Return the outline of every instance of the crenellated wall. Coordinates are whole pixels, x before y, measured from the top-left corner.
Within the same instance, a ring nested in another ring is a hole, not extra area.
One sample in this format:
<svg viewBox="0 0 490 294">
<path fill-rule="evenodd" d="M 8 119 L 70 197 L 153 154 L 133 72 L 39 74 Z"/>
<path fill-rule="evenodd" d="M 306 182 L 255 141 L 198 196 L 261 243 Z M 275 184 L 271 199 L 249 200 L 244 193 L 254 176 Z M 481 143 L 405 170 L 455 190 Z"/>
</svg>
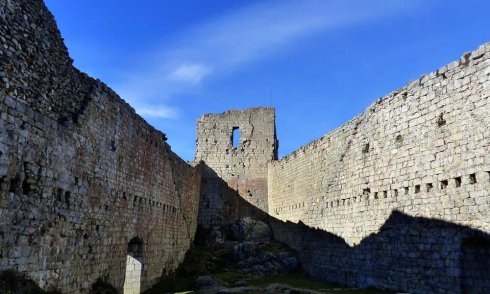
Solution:
<svg viewBox="0 0 490 294">
<path fill-rule="evenodd" d="M 45 289 L 56 288 L 65 293 L 87 292 L 97 279 L 101 279 L 122 290 L 124 281 L 129 242 L 136 238 L 142 241 L 142 259 L 141 289 L 146 289 L 160 279 L 163 274 L 173 271 L 182 260 L 193 239 L 197 223 L 201 174 L 200 165 L 193 168 L 171 151 L 164 135 L 149 125 L 127 104 L 102 82 L 93 79 L 74 68 L 52 16 L 40 0 L 0 0 L 0 271 L 10 269 L 25 273 Z"/>
</svg>

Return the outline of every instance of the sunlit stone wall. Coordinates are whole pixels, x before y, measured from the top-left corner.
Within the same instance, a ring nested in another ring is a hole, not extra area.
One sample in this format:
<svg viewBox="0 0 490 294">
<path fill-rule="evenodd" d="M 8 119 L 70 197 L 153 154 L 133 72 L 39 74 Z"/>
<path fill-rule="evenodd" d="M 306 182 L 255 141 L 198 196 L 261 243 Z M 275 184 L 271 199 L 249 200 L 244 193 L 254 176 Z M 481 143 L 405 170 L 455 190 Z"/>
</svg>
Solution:
<svg viewBox="0 0 490 294">
<path fill-rule="evenodd" d="M 269 170 L 269 211 L 271 215 L 282 220 L 301 221 L 312 227 L 317 227 L 341 236 L 350 244 L 357 244 L 367 236 L 378 231 L 395 208 L 412 216 L 424 216 L 466 225 L 483 230 L 489 230 L 490 147 L 490 75 L 490 44 L 486 44 L 456 61 L 416 80 L 373 103 L 365 112 L 344 125 L 294 152 L 279 161 L 271 162 Z"/>
<path fill-rule="evenodd" d="M 416 293 L 484 293 L 490 291 L 490 263 L 487 258 L 490 253 L 490 152 L 490 98 L 490 42 L 469 53 L 463 55 L 461 59 L 419 79 L 375 102 L 362 114 L 342 126 L 281 159 L 270 163 L 268 180 L 269 212 L 275 218 L 293 223 L 271 222 L 275 237 L 298 250 L 305 270 L 320 278 L 354 286 L 372 286 Z"/>
</svg>

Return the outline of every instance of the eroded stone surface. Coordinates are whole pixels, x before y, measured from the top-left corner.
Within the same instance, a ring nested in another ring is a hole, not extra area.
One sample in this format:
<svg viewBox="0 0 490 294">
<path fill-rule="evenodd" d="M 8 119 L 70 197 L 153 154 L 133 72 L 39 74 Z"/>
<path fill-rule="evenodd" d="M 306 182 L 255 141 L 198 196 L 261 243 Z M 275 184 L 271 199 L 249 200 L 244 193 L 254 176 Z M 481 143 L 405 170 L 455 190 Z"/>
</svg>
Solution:
<svg viewBox="0 0 490 294">
<path fill-rule="evenodd" d="M 308 272 L 320 278 L 356 286 L 371 286 L 423 293 L 437 288 L 440 292 L 466 292 L 476 286 L 476 293 L 489 291 L 490 263 L 476 261 L 478 255 L 489 256 L 490 208 L 490 164 L 489 147 L 490 44 L 484 44 L 474 51 L 463 55 L 461 59 L 439 69 L 378 100 L 363 113 L 339 128 L 304 146 L 280 160 L 268 159 L 267 190 L 267 211 L 272 217 L 293 223 L 279 222 L 269 217 L 275 238 L 298 250 L 302 264 Z M 227 123 L 246 115 L 249 110 L 214 116 L 211 125 L 198 123 L 198 159 L 203 159 L 227 184 L 232 191 L 223 194 L 223 189 L 203 189 L 202 201 L 209 210 L 202 213 L 225 216 L 214 220 L 226 221 L 228 216 L 221 211 L 240 211 L 239 216 L 255 215 L 258 211 L 242 209 L 250 202 L 243 193 L 233 194 L 236 189 L 225 166 L 229 161 L 225 152 L 231 142 L 229 137 L 233 124 Z M 220 134 L 218 142 L 202 142 L 206 134 Z M 210 176 L 204 173 L 205 187 L 219 187 Z M 244 171 L 236 170 L 232 173 L 235 178 L 241 178 Z M 274 120 L 269 120 L 269 129 L 273 129 Z M 225 121 L 223 129 L 219 124 L 222 117 Z"/>
<path fill-rule="evenodd" d="M 0 270 L 11 269 L 27 274 L 45 289 L 54 287 L 68 293 L 87 291 L 97 279 L 109 283 L 122 291 L 130 240 L 141 239 L 141 289 L 146 289 L 167 272 L 174 270 L 181 261 L 193 238 L 197 223 L 209 228 L 246 216 L 257 216 L 257 220 L 268 221 L 274 237 L 295 248 L 304 269 L 315 276 L 349 285 L 372 286 L 415 292 L 489 292 L 490 172 L 489 146 L 490 44 L 486 44 L 456 61 L 415 81 L 377 101 L 362 114 L 325 136 L 278 160 L 274 108 L 254 108 L 201 117 L 198 122 L 196 162 L 204 161 L 203 166 L 191 167 L 171 151 L 164 135 L 150 126 L 107 86 L 75 69 L 52 17 L 40 0 L 0 0 Z M 224 237 L 215 230 L 210 243 L 219 247 Z M 232 135 L 235 128 L 240 130 L 240 142 L 234 147 Z M 253 252 L 245 246 L 236 249 L 240 254 Z M 250 259 L 250 263 L 267 261 L 265 256 Z"/>
<path fill-rule="evenodd" d="M 207 226 L 226 220 L 232 220 L 240 217 L 233 210 L 231 202 L 236 192 L 251 205 L 268 212 L 267 187 L 268 163 L 277 158 L 277 150 L 278 144 L 275 131 L 275 110 L 271 108 L 251 108 L 246 110 L 232 110 L 219 114 L 205 114 L 198 121 L 197 130 L 196 161 L 201 160 L 205 162 L 199 217 L 200 224 Z M 233 129 L 239 130 L 238 144 L 233 146 Z"/>
<path fill-rule="evenodd" d="M 332 132 L 292 153 L 279 161 L 271 162 L 269 172 L 269 211 L 274 217 L 295 222 L 300 220 L 311 227 L 317 227 L 340 236 L 350 244 L 357 244 L 367 236 L 378 231 L 395 208 L 412 216 L 434 218 L 489 231 L 489 212 L 490 158 L 488 154 L 490 115 L 489 97 L 490 93 L 490 44 L 486 44 L 471 53 L 465 54 L 461 59 L 421 78 L 375 102 L 362 114 Z"/>
<path fill-rule="evenodd" d="M 174 270 L 181 261 L 193 238 L 196 227 L 200 184 L 200 171 L 190 166 L 171 151 L 164 135 L 149 125 L 128 105 L 108 87 L 75 69 L 53 19 L 41 0 L 10 0 L 0 2 L 0 270 L 10 269 L 26 273 L 43 288 L 57 288 L 65 293 L 87 291 L 99 277 L 122 290 L 124 280 L 129 239 L 138 236 L 143 242 L 143 270 L 141 278 L 141 289 L 147 288 L 166 272 Z"/>
</svg>

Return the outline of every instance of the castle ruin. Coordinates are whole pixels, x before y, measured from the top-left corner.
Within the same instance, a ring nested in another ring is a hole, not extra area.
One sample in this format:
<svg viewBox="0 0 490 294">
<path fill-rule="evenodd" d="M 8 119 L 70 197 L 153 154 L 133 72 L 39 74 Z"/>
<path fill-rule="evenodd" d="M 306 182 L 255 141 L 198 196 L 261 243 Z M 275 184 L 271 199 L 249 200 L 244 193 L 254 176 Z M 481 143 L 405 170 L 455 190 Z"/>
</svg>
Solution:
<svg viewBox="0 0 490 294">
<path fill-rule="evenodd" d="M 177 268 L 193 240 L 198 225 L 207 227 L 245 216 L 260 218 L 270 225 L 275 238 L 297 250 L 303 269 L 315 277 L 351 286 L 366 287 L 370 286 L 415 293 L 490 293 L 490 131 L 490 43 L 376 101 L 365 112 L 333 131 L 279 160 L 274 108 L 254 108 L 202 116 L 198 121 L 195 163 L 188 164 L 172 151 L 164 135 L 149 125 L 123 100 L 102 82 L 92 79 L 74 67 L 52 16 L 41 0 L 0 1 L 0 270 L 13 270 L 25 273 L 44 289 L 56 288 L 65 293 L 87 292 L 94 281 L 103 280 L 121 291 L 138 292 L 149 288 L 161 278 Z"/>
</svg>

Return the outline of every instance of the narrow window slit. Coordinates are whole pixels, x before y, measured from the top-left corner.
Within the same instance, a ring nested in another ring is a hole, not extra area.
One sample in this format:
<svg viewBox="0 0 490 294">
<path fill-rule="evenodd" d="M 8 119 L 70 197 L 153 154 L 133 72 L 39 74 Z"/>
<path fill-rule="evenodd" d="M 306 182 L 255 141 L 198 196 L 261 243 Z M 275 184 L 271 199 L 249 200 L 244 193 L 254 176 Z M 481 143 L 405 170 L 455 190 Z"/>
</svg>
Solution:
<svg viewBox="0 0 490 294">
<path fill-rule="evenodd" d="M 476 174 L 474 173 L 469 175 L 470 184 L 474 184 L 477 183 Z"/>
<path fill-rule="evenodd" d="M 367 143 L 363 146 L 362 153 L 363 153 L 365 154 L 369 152 L 370 147 L 369 143 Z"/>
<path fill-rule="evenodd" d="M 363 189 L 363 195 L 364 195 L 366 200 L 370 199 L 369 198 L 370 192 L 371 194 L 370 188 L 367 188 Z"/>
<path fill-rule="evenodd" d="M 461 187 L 462 180 L 461 177 L 456 177 L 455 179 L 454 177 L 455 183 L 455 187 Z"/>
<path fill-rule="evenodd" d="M 18 175 L 17 175 L 10 181 L 9 190 L 10 193 L 17 193 L 17 190 L 20 184 L 20 180 Z"/>
<path fill-rule="evenodd" d="M 231 139 L 232 143 L 234 149 L 237 149 L 239 145 L 240 133 L 239 127 L 233 127 L 232 130 L 232 135 Z"/>
<path fill-rule="evenodd" d="M 71 192 L 70 191 L 66 191 L 64 197 L 65 203 L 67 206 L 71 206 L 70 205 Z"/>
</svg>

